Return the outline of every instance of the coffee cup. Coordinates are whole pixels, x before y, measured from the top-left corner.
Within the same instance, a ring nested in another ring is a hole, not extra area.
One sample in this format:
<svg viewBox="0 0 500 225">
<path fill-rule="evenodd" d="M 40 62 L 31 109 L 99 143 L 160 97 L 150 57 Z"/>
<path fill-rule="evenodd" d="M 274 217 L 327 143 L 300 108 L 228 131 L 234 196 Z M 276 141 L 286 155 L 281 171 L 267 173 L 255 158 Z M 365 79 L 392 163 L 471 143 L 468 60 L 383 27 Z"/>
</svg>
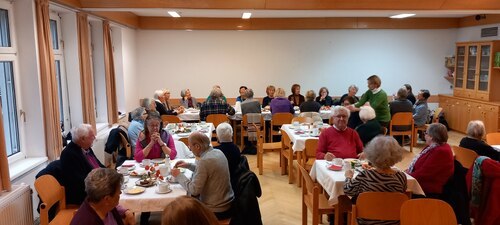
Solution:
<svg viewBox="0 0 500 225">
<path fill-rule="evenodd" d="M 142 165 L 145 166 L 149 166 L 151 163 L 150 159 L 143 159 L 142 161 Z"/>
<path fill-rule="evenodd" d="M 169 191 L 170 190 L 170 186 L 169 183 L 165 182 L 157 182 L 157 191 L 161 193 L 164 193 Z"/>
<path fill-rule="evenodd" d="M 343 166 L 343 159 L 339 158 L 334 158 L 333 160 L 333 164 L 339 166 Z"/>
<path fill-rule="evenodd" d="M 123 167 L 123 166 L 119 168 L 118 172 L 121 174 L 128 174 L 128 168 L 127 167 Z"/>
</svg>

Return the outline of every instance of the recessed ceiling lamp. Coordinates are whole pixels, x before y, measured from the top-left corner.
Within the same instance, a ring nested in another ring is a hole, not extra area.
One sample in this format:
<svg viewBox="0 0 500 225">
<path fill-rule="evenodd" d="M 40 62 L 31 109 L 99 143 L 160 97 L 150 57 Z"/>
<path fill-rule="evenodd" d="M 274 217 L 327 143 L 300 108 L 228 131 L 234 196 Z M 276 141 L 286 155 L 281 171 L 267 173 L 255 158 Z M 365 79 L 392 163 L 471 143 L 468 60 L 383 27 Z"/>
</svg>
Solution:
<svg viewBox="0 0 500 225">
<path fill-rule="evenodd" d="M 242 19 L 249 19 L 251 17 L 252 13 L 246 12 L 245 11 L 242 15 Z"/>
<path fill-rule="evenodd" d="M 182 17 L 176 12 L 174 11 L 168 11 L 168 14 L 173 17 L 176 18 Z"/>
<path fill-rule="evenodd" d="M 399 15 L 390 16 L 390 18 L 401 19 L 401 18 L 405 18 L 413 16 L 415 16 L 415 14 L 397 14 Z"/>
</svg>

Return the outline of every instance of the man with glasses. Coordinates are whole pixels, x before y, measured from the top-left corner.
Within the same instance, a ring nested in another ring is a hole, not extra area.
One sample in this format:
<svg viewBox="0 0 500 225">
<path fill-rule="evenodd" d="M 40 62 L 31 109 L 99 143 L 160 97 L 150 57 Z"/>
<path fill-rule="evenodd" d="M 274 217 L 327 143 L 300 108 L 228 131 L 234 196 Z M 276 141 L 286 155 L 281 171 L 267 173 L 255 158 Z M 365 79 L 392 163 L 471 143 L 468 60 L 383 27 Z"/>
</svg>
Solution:
<svg viewBox="0 0 500 225">
<path fill-rule="evenodd" d="M 88 124 L 82 124 L 73 128 L 71 132 L 72 134 L 72 140 L 62 152 L 60 157 L 62 173 L 62 180 L 61 184 L 65 187 L 66 197 L 66 203 L 71 204 L 80 205 L 84 200 L 86 196 L 84 180 L 90 171 L 95 168 L 104 167 L 104 166 L 97 158 L 91 148 L 96 137 L 92 126 Z"/>
<path fill-rule="evenodd" d="M 327 129 L 322 131 L 319 137 L 318 147 L 316 153 L 316 159 L 324 159 L 330 161 L 336 158 L 357 158 L 363 150 L 363 144 L 357 132 L 351 128 L 347 127 L 347 123 L 351 112 L 345 107 L 341 106 L 336 106 L 332 109 L 333 117 L 332 115 L 333 122 L 333 126 Z"/>
</svg>

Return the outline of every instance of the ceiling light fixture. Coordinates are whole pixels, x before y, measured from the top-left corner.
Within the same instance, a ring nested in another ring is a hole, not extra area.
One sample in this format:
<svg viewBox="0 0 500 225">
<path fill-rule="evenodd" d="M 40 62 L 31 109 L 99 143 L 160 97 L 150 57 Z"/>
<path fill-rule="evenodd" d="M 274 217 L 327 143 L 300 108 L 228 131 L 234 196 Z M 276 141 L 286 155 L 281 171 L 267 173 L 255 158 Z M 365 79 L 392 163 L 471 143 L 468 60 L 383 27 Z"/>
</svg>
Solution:
<svg viewBox="0 0 500 225">
<path fill-rule="evenodd" d="M 174 11 L 168 11 L 168 14 L 173 17 L 176 18 L 182 17 L 176 12 Z"/>
<path fill-rule="evenodd" d="M 244 12 L 242 16 L 242 19 L 250 19 L 250 18 L 252 14 L 253 13 L 245 12 Z"/>
<path fill-rule="evenodd" d="M 401 18 L 405 18 L 413 16 L 415 16 L 415 14 L 400 14 L 396 15 L 390 16 L 390 18 L 401 19 Z"/>
</svg>

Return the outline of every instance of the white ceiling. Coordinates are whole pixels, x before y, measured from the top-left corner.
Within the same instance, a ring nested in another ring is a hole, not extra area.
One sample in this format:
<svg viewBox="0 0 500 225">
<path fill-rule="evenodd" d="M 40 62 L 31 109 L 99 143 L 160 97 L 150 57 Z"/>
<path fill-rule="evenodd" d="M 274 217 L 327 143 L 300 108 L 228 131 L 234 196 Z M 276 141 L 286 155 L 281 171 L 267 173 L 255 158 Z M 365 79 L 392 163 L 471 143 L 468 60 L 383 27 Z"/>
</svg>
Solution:
<svg viewBox="0 0 500 225">
<path fill-rule="evenodd" d="M 117 9 L 101 8 L 85 8 L 89 11 L 126 11 L 131 12 L 139 16 L 150 17 L 170 17 L 167 13 L 167 11 L 176 11 L 183 17 L 221 18 L 240 18 L 243 12 L 252 12 L 252 18 L 303 18 L 326 17 L 387 17 L 402 13 L 416 13 L 414 17 L 453 18 L 460 18 L 480 14 L 500 14 L 500 10 L 431 10 L 411 10 L 407 11 L 399 10 L 243 10 L 239 9 L 235 10 L 194 9 L 181 9 L 139 8 L 121 8 Z"/>
</svg>

